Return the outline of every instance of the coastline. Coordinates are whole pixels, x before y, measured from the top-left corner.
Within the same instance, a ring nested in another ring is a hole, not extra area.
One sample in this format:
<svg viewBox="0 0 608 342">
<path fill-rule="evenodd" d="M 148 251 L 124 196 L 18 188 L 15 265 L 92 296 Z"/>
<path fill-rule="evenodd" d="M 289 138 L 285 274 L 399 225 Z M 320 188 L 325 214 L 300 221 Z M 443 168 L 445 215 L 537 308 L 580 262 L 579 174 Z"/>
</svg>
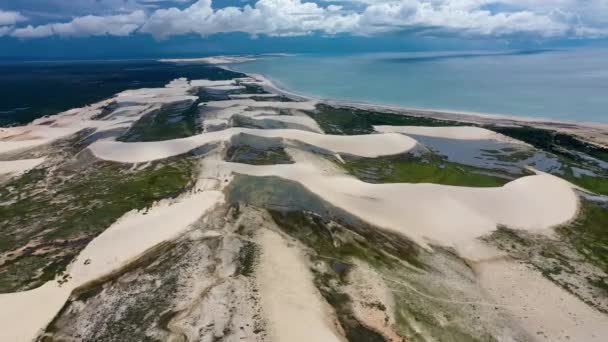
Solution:
<svg viewBox="0 0 608 342">
<path fill-rule="evenodd" d="M 588 141 L 599 145 L 608 146 L 608 124 L 603 123 L 570 121 L 545 118 L 538 118 L 499 114 L 473 112 L 441 109 L 431 109 L 377 104 L 360 101 L 341 100 L 322 98 L 301 94 L 287 88 L 279 82 L 266 75 L 238 71 L 226 65 L 219 64 L 215 66 L 231 71 L 240 72 L 263 83 L 265 90 L 302 101 L 315 101 L 329 105 L 367 110 L 389 112 L 397 114 L 463 122 L 474 124 L 508 126 L 532 126 L 576 135 Z"/>
</svg>

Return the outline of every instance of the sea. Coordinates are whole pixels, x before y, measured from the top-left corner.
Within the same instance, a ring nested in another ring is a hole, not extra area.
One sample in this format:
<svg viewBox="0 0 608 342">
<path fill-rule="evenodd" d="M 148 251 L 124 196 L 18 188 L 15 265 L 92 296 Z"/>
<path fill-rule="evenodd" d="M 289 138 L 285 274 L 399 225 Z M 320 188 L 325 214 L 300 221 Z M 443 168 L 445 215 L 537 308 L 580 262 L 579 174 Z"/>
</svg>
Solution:
<svg viewBox="0 0 608 342">
<path fill-rule="evenodd" d="M 564 50 L 524 50 L 495 52 L 481 51 L 378 53 L 362 54 L 329 54 L 263 55 L 250 62 L 227 65 L 236 73 L 202 64 L 176 64 L 147 60 L 13 62 L 0 62 L 0 127 L 27 123 L 37 118 L 99 101 L 126 89 L 149 87 L 161 87 L 177 77 L 218 79 L 243 76 L 237 71 L 265 75 L 286 90 L 318 98 L 417 108 L 507 115 L 580 122 L 608 123 L 608 49 L 568 49 Z"/>
<path fill-rule="evenodd" d="M 580 122 L 608 123 L 608 49 L 580 49 L 559 50 L 524 50 L 493 52 L 483 51 L 382 53 L 360 54 L 301 54 L 289 56 L 263 57 L 251 62 L 229 65 L 233 70 L 264 75 L 286 90 L 318 98 L 362 102 L 375 104 L 427 109 L 469 112 Z"/>
</svg>

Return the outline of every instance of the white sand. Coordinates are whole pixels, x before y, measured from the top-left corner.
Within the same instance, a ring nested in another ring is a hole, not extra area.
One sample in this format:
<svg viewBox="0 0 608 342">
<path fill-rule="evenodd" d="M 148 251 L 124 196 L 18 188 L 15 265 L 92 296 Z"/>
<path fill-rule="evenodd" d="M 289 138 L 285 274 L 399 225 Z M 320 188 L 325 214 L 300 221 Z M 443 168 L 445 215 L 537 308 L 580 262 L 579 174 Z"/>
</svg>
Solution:
<svg viewBox="0 0 608 342">
<path fill-rule="evenodd" d="M 517 141 L 500 134 L 480 127 L 461 126 L 435 127 L 409 126 L 374 126 L 374 128 L 377 132 L 386 133 L 399 133 L 424 136 L 460 140 L 492 140 L 513 142 Z"/>
<path fill-rule="evenodd" d="M 127 90 L 118 94 L 113 98 L 86 107 L 73 109 L 48 117 L 40 118 L 25 126 L 11 127 L 0 130 L 0 153 L 14 152 L 48 144 L 56 140 L 67 137 L 87 128 L 94 128 L 97 132 L 120 128 L 127 128 L 142 116 L 164 104 L 177 103 L 194 103 L 198 97 L 188 94 L 193 87 L 186 79 L 178 79 L 173 81 L 164 88 L 147 88 Z M 121 106 L 109 116 L 101 120 L 93 120 L 95 116 L 101 113 L 102 108 L 114 101 Z"/>
<path fill-rule="evenodd" d="M 288 246 L 287 242 L 278 234 L 268 229 L 264 229 L 259 232 L 258 240 L 261 246 L 261 251 L 260 263 L 256 271 L 257 280 L 259 284 L 263 311 L 269 325 L 269 336 L 271 341 L 291 342 L 330 341 L 344 341 L 337 332 L 331 317 L 329 305 L 325 303 L 313 283 L 313 277 L 302 252 L 294 246 Z"/>
<path fill-rule="evenodd" d="M 539 273 L 529 269 L 524 265 L 512 261 L 498 260 L 479 264 L 475 267 L 481 285 L 496 301 L 509 303 L 510 311 L 517 322 L 539 341 L 583 341 L 588 342 L 599 341 L 606 341 L 608 334 L 608 316 L 601 314 L 544 277 Z"/>
<path fill-rule="evenodd" d="M 281 122 L 287 124 L 287 125 L 292 124 L 303 126 L 312 131 L 319 133 L 323 133 L 322 129 L 319 126 L 315 120 L 307 116 L 301 115 L 303 116 L 290 115 L 292 116 L 286 115 L 260 115 L 253 118 L 256 120 L 269 120 Z"/>
<path fill-rule="evenodd" d="M 126 214 L 90 243 L 67 269 L 70 278 L 67 283 L 60 285 L 55 281 L 49 282 L 39 288 L 21 293 L 0 294 L 0 341 L 32 341 L 43 330 L 63 306 L 73 289 L 104 276 L 108 275 L 135 260 L 148 250 L 162 242 L 170 240 L 184 232 L 206 212 L 223 200 L 223 193 L 216 191 L 204 191 L 172 201 L 167 200 L 159 203 L 146 213 L 133 211 Z"/>
<path fill-rule="evenodd" d="M 142 142 L 128 143 L 112 141 L 97 141 L 89 147 L 96 157 L 106 160 L 128 163 L 136 163 L 162 159 L 182 154 L 209 143 L 228 141 L 234 135 L 243 133 L 261 137 L 274 138 L 281 138 L 298 141 L 337 153 L 344 153 L 370 158 L 407 152 L 416 146 L 417 142 L 409 137 L 399 134 L 381 134 L 350 136 L 338 136 L 321 134 L 299 130 L 286 129 L 264 130 L 241 128 L 232 128 L 221 131 L 205 133 L 187 138 L 155 142 Z"/>
<path fill-rule="evenodd" d="M 262 107 L 266 107 L 280 109 L 314 110 L 318 102 L 316 101 L 289 102 L 271 101 L 254 101 L 256 100 L 245 98 L 247 99 L 236 99 L 221 101 L 210 101 L 205 104 L 210 107 L 225 108 L 236 106 L 259 108 Z"/>
<path fill-rule="evenodd" d="M 551 175 L 536 175 L 521 178 L 498 188 L 481 188 L 459 187 L 430 184 L 373 184 L 365 183 L 349 176 L 336 175 L 332 172 L 323 172 L 312 164 L 299 162 L 295 164 L 259 166 L 222 162 L 221 168 L 227 173 L 232 172 L 256 176 L 276 176 L 301 183 L 308 189 L 330 203 L 372 224 L 401 233 L 424 246 L 430 241 L 449 246 L 458 246 L 495 230 L 498 225 L 504 225 L 512 228 L 530 230 L 542 230 L 567 222 L 577 215 L 579 200 L 569 183 Z"/>
<path fill-rule="evenodd" d="M 20 174 L 34 168 L 44 162 L 46 158 L 38 158 L 34 159 L 29 159 L 9 161 L 0 161 L 0 174 L 9 174 L 7 173 L 16 174 Z"/>
</svg>

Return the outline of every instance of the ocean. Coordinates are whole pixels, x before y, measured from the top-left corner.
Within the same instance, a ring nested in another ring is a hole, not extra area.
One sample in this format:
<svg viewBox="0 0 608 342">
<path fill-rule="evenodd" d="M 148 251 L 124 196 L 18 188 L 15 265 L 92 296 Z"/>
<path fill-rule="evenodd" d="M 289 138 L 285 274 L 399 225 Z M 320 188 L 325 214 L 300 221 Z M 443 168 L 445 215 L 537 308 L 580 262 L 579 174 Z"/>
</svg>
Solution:
<svg viewBox="0 0 608 342">
<path fill-rule="evenodd" d="M 608 49 L 570 49 L 566 50 L 534 50 L 499 52 L 386 53 L 343 55 L 303 54 L 285 57 L 263 57 L 251 62 L 229 65 L 233 70 L 262 74 L 290 91 L 319 98 L 366 102 L 376 104 L 431 109 L 461 111 L 582 122 L 608 123 Z"/>
</svg>

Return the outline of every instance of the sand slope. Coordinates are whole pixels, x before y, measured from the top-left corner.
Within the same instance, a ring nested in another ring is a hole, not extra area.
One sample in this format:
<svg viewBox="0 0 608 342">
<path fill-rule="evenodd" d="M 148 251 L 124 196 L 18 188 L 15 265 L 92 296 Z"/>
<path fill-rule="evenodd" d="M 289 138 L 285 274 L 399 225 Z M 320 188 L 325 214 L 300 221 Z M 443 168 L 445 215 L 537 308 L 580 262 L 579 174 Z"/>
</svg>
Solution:
<svg viewBox="0 0 608 342">
<path fill-rule="evenodd" d="M 90 243 L 67 269 L 70 278 L 62 286 L 56 281 L 48 282 L 41 287 L 25 292 L 0 294 L 0 341 L 31 341 L 41 332 L 59 311 L 74 289 L 96 279 L 110 274 L 136 259 L 148 250 L 158 244 L 172 239 L 184 231 L 207 211 L 224 199 L 222 193 L 215 191 L 204 191 L 173 201 L 162 201 L 147 212 L 139 211 L 132 211 L 126 214 Z"/>
<path fill-rule="evenodd" d="M 218 162 L 226 174 L 232 172 L 255 176 L 276 176 L 301 183 L 308 189 L 330 203 L 351 213 L 375 225 L 401 233 L 423 245 L 431 241 L 442 245 L 455 246 L 494 231 L 499 224 L 518 229 L 540 230 L 564 223 L 574 218 L 578 210 L 578 198 L 570 184 L 556 177 L 544 174 L 524 177 L 497 188 L 479 188 L 459 187 L 430 184 L 369 184 L 349 176 L 337 175 L 323 172 L 311 164 L 298 163 L 289 165 L 256 166 L 224 162 Z"/>
<path fill-rule="evenodd" d="M 330 316 L 329 305 L 324 301 L 313 283 L 313 277 L 302 253 L 294 246 L 288 246 L 286 241 L 277 233 L 264 228 L 259 234 L 258 240 L 262 249 L 260 264 L 256 274 L 261 293 L 262 306 L 270 328 L 269 334 L 272 341 L 301 342 L 317 341 L 321 342 L 332 341 L 344 341 L 336 331 Z"/>
<path fill-rule="evenodd" d="M 380 126 L 374 126 L 374 128 L 377 132 L 386 133 L 399 133 L 449 139 L 464 140 L 496 140 L 506 142 L 515 142 L 517 141 L 500 134 L 480 127 L 464 126 L 434 127 L 412 126 Z"/>
<path fill-rule="evenodd" d="M 15 174 L 19 174 L 27 171 L 39 165 L 44 162 L 45 158 L 37 158 L 35 159 L 30 159 L 7 161 L 0 161 L 0 174 L 4 174 L 8 173 Z"/>
<path fill-rule="evenodd" d="M 222 131 L 206 133 L 186 138 L 165 141 L 128 143 L 112 141 L 98 141 L 89 147 L 95 156 L 101 159 L 126 163 L 136 163 L 162 159 L 182 154 L 206 144 L 228 141 L 232 136 L 243 133 L 260 137 L 289 139 L 297 141 L 337 153 L 345 153 L 370 158 L 407 152 L 416 146 L 416 141 L 401 134 L 382 134 L 351 136 L 334 136 L 299 130 L 288 129 L 262 130 L 242 128 L 231 128 Z"/>
</svg>

